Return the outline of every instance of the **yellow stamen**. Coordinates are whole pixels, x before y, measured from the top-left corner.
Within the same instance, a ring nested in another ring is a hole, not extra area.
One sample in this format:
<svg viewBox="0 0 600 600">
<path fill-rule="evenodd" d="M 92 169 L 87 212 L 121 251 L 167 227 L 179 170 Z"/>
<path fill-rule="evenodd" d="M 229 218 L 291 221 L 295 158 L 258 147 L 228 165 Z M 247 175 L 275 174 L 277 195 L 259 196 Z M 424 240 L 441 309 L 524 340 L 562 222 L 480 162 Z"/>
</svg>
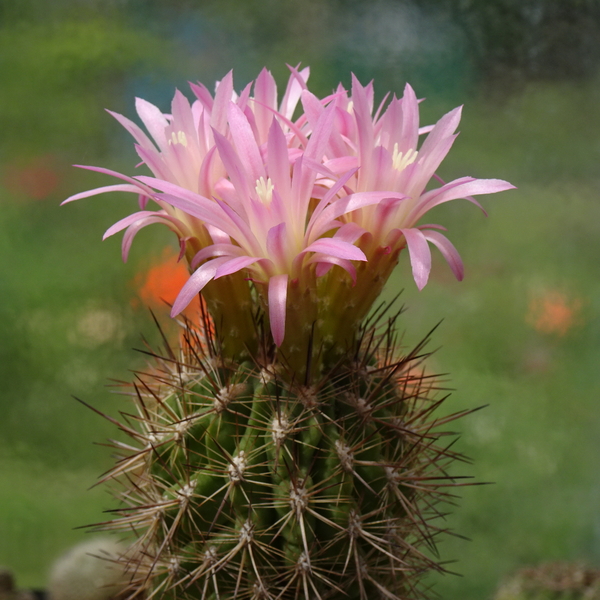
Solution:
<svg viewBox="0 0 600 600">
<path fill-rule="evenodd" d="M 256 183 L 255 190 L 261 202 L 267 206 L 269 206 L 272 200 L 272 194 L 274 186 L 270 178 L 265 181 L 264 177 L 261 176 Z"/>
<path fill-rule="evenodd" d="M 172 132 L 170 141 L 169 139 L 168 141 L 169 145 L 174 145 L 179 144 L 185 146 L 183 147 L 187 147 L 187 138 L 184 132 L 183 131 L 179 131 L 177 132 Z"/>
<path fill-rule="evenodd" d="M 399 143 L 395 143 L 392 156 L 392 163 L 395 170 L 402 171 L 409 165 L 413 163 L 416 159 L 418 155 L 417 151 L 413 149 L 409 149 L 405 154 L 399 151 L 398 144 Z"/>
</svg>

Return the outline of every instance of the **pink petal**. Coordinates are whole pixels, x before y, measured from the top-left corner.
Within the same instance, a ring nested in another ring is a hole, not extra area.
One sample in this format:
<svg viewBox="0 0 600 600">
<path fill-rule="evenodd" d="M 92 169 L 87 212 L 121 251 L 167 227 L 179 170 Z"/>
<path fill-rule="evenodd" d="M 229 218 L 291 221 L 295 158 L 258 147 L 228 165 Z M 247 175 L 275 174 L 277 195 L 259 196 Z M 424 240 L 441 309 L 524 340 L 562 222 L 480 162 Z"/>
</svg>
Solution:
<svg viewBox="0 0 600 600">
<path fill-rule="evenodd" d="M 244 252 L 241 248 L 230 243 L 217 243 L 206 247 L 196 253 L 191 262 L 190 265 L 192 269 L 196 269 L 198 265 L 207 259 L 223 256 L 230 257 L 239 256 Z"/>
<path fill-rule="evenodd" d="M 165 150 L 167 146 L 167 142 L 165 134 L 165 130 L 169 123 L 165 115 L 154 105 L 147 101 L 140 98 L 136 98 L 136 109 L 140 117 L 150 134 L 154 139 L 161 150 Z"/>
<path fill-rule="evenodd" d="M 460 122 L 461 117 L 462 107 L 457 107 L 442 117 L 436 124 L 426 138 L 420 150 L 420 154 L 426 154 L 431 151 L 443 140 L 453 135 Z"/>
<path fill-rule="evenodd" d="M 273 119 L 268 135 L 267 148 L 267 163 L 269 175 L 275 188 L 278 190 L 282 198 L 287 198 L 290 192 L 290 164 L 286 138 L 277 120 Z"/>
<path fill-rule="evenodd" d="M 335 196 L 344 186 L 347 182 L 356 172 L 359 168 L 354 168 L 341 176 L 329 189 L 313 210 L 309 224 L 306 231 L 310 231 L 312 226 L 319 218 L 328 205 L 330 205 Z M 301 219 L 302 215 L 298 214 L 296 218 Z M 312 196 L 317 197 L 313 190 Z M 306 204 L 305 202 L 304 209 L 306 213 Z M 338 199 L 338 203 L 343 200 Z M 305 160 L 303 156 L 303 161 Z"/>
<path fill-rule="evenodd" d="M 353 109 L 357 127 L 359 159 L 361 166 L 361 178 L 366 189 L 373 188 L 370 184 L 370 180 L 373 169 L 371 164 L 372 160 L 372 151 L 375 145 L 374 140 L 373 122 L 371 116 L 371 109 L 366 89 L 360 83 L 354 75 L 352 77 L 352 100 L 354 105 Z"/>
<path fill-rule="evenodd" d="M 264 166 L 258 146 L 252 130 L 245 115 L 238 106 L 230 102 L 228 109 L 228 114 L 231 136 L 235 145 L 238 155 L 244 162 L 247 167 L 246 171 L 254 183 L 260 178 L 265 176 Z"/>
<path fill-rule="evenodd" d="M 144 189 L 143 186 L 136 186 L 124 184 L 116 184 L 118 185 L 105 186 L 79 193 L 69 197 L 60 204 L 62 205 L 74 201 L 95 195 L 101 194 L 107 192 L 123 192 L 140 193 L 140 189 Z"/>
<path fill-rule="evenodd" d="M 280 264 L 285 262 L 286 252 L 286 222 L 282 222 L 277 225 L 272 227 L 268 230 L 266 242 L 266 247 L 268 255 L 273 261 Z"/>
<path fill-rule="evenodd" d="M 416 196 L 422 193 L 430 179 L 435 176 L 435 172 L 450 150 L 457 136 L 453 135 L 439 141 L 436 145 L 426 152 L 420 151 L 418 161 L 410 165 L 406 168 L 405 172 L 409 174 L 409 182 L 410 188 L 414 191 L 412 195 Z"/>
<path fill-rule="evenodd" d="M 149 217 L 159 217 L 163 219 L 172 221 L 175 225 L 178 223 L 182 225 L 180 221 L 170 216 L 165 211 L 140 211 L 127 216 L 120 220 L 107 229 L 102 238 L 104 240 L 128 227 L 139 220 Z"/>
<path fill-rule="evenodd" d="M 370 231 L 374 236 L 376 238 L 380 238 L 383 236 L 385 231 L 389 230 L 389 224 L 394 223 L 394 219 L 404 199 L 392 198 L 386 198 L 379 203 L 375 208 L 372 227 Z"/>
<path fill-rule="evenodd" d="M 411 222 L 416 222 L 428 211 L 432 208 L 440 204 L 456 199 L 466 199 L 480 207 L 479 203 L 469 196 L 474 195 L 495 193 L 511 189 L 516 187 L 506 181 L 494 179 L 474 179 L 470 177 L 464 177 L 449 183 L 438 189 L 432 190 L 424 194 L 409 216 Z"/>
<path fill-rule="evenodd" d="M 340 239 L 332 238 L 321 238 L 311 244 L 302 251 L 303 253 L 310 252 L 318 252 L 337 258 L 347 260 L 353 260 L 366 261 L 367 259 L 362 250 L 352 244 Z"/>
<path fill-rule="evenodd" d="M 209 224 L 204 224 L 211 238 L 215 244 L 226 243 L 231 243 L 231 238 L 226 233 L 215 227 Z"/>
<path fill-rule="evenodd" d="M 84 165 L 74 165 L 75 167 L 100 173 L 110 175 L 117 178 L 127 182 L 141 189 L 146 195 L 151 196 L 153 195 L 153 190 L 149 187 L 145 185 L 140 185 L 138 180 L 109 169 L 101 167 L 92 166 Z"/>
<path fill-rule="evenodd" d="M 354 156 L 343 156 L 334 158 L 325 162 L 324 166 L 336 174 L 344 173 L 354 169 L 358 168 L 358 158 Z"/>
<path fill-rule="evenodd" d="M 213 184 L 218 178 L 219 169 L 224 169 L 218 159 L 218 155 L 216 146 L 212 146 L 205 155 L 202 162 L 198 178 L 198 192 L 205 197 L 211 196 L 213 192 Z"/>
<path fill-rule="evenodd" d="M 107 110 L 108 113 L 113 117 L 132 135 L 139 145 L 149 150 L 152 149 L 156 151 L 156 147 L 139 126 L 127 118 L 113 111 Z"/>
<path fill-rule="evenodd" d="M 263 259 L 256 257 L 240 256 L 242 257 L 236 257 L 221 265 L 217 270 L 213 279 L 217 279 L 221 277 L 235 273 Z"/>
<path fill-rule="evenodd" d="M 278 120 L 282 122 L 291 130 L 298 140 L 301 145 L 306 146 L 308 143 L 308 138 L 303 132 L 300 126 L 284 116 L 278 112 L 274 108 L 266 106 L 265 108 L 271 111 L 276 116 Z"/>
<path fill-rule="evenodd" d="M 196 296 L 213 278 L 219 266 L 230 259 L 227 257 L 218 257 L 204 264 L 195 271 L 190 277 L 179 293 L 172 308 L 171 317 L 174 317 L 184 310 Z"/>
<path fill-rule="evenodd" d="M 423 232 L 424 237 L 437 247 L 448 263 L 457 280 L 461 282 L 464 277 L 464 266 L 459 254 L 453 244 L 443 235 L 435 231 L 428 230 Z"/>
<path fill-rule="evenodd" d="M 416 284 L 419 290 L 423 289 L 427 282 L 431 268 L 431 253 L 425 236 L 419 229 L 402 229 L 400 230 L 406 239 L 411 263 L 413 276 Z"/>
<path fill-rule="evenodd" d="M 253 82 L 249 82 L 246 86 L 242 91 L 239 96 L 236 103 L 245 113 L 250 95 Z"/>
<path fill-rule="evenodd" d="M 280 106 L 280 113 L 288 119 L 291 119 L 303 89 L 306 89 L 306 83 L 309 77 L 310 71 L 308 67 L 299 72 L 294 68 L 287 65 L 291 72 L 287 87 Z"/>
<path fill-rule="evenodd" d="M 195 95 L 206 110 L 212 111 L 213 103 L 213 98 L 208 90 L 205 85 L 199 82 L 197 84 L 189 82 L 190 87 Z"/>
<path fill-rule="evenodd" d="M 279 347 L 282 343 L 284 338 L 285 332 L 288 274 L 282 274 L 271 277 L 269 281 L 268 294 L 269 316 L 271 330 L 275 344 Z"/>
<path fill-rule="evenodd" d="M 214 101 L 211 114 L 211 126 L 217 131 L 223 134 L 226 132 L 227 122 L 227 108 L 233 96 L 233 73 L 231 70 L 217 85 Z"/>
<path fill-rule="evenodd" d="M 183 131 L 188 139 L 188 143 L 190 144 L 196 139 L 197 131 L 189 101 L 177 88 L 172 103 L 172 108 L 173 122 L 179 130 Z"/>
<path fill-rule="evenodd" d="M 325 152 L 330 138 L 335 116 L 335 107 L 332 103 L 322 112 L 317 121 L 314 128 L 305 151 L 306 156 L 317 161 L 321 161 Z"/>
<path fill-rule="evenodd" d="M 337 230 L 333 237 L 336 239 L 341 239 L 345 241 L 353 244 L 357 240 L 366 233 L 366 230 L 355 223 L 351 222 L 345 224 Z"/>
<path fill-rule="evenodd" d="M 305 221 L 309 205 L 312 195 L 316 174 L 313 170 L 304 165 L 304 155 L 301 155 L 295 162 L 292 170 L 291 191 L 291 195 L 294 200 L 289 210 L 294 214 L 295 223 L 301 223 Z"/>
<path fill-rule="evenodd" d="M 156 223 L 161 223 L 166 225 L 180 237 L 181 237 L 181 229 L 174 224 L 178 222 L 176 219 L 172 219 L 167 216 L 156 213 L 159 216 L 154 216 L 150 213 L 146 213 L 148 216 L 137 220 L 128 227 L 123 237 L 122 244 L 122 258 L 123 262 L 127 262 L 128 255 L 134 238 L 140 230 L 148 225 Z M 105 233 L 105 239 L 107 236 Z"/>
<path fill-rule="evenodd" d="M 315 272 L 317 277 L 321 277 L 328 273 L 333 266 L 339 266 L 348 272 L 352 279 L 353 285 L 356 284 L 356 269 L 353 264 L 349 261 L 329 256 L 317 254 L 312 257 L 306 264 L 317 263 L 317 266 Z"/>
<path fill-rule="evenodd" d="M 227 233 L 233 238 L 251 254 L 261 254 L 260 246 L 250 226 L 238 213 L 225 203 L 217 199 L 216 202 L 230 220 L 225 227 L 220 228 Z"/>
<path fill-rule="evenodd" d="M 402 139 L 399 145 L 399 150 L 405 153 L 409 149 L 416 149 L 418 143 L 419 125 L 419 110 L 417 97 L 412 87 L 407 83 L 405 87 L 404 94 L 402 100 L 402 124 L 401 128 L 402 134 Z"/>
<path fill-rule="evenodd" d="M 348 196 L 338 199 L 334 202 L 326 207 L 315 219 L 314 213 L 306 230 L 310 232 L 311 237 L 316 238 L 320 237 L 329 230 L 333 228 L 333 221 L 340 216 L 366 206 L 376 204 L 387 198 L 405 199 L 403 195 L 399 193 L 386 191 L 375 191 L 371 192 L 358 192 Z"/>
<path fill-rule="evenodd" d="M 256 180 L 251 181 L 242 163 L 238 154 L 227 139 L 216 130 L 213 133 L 215 139 L 215 143 L 220 157 L 224 165 L 231 182 L 238 192 L 243 197 L 249 197 L 252 193 Z"/>
<path fill-rule="evenodd" d="M 301 99 L 303 110 L 310 127 L 314 130 L 317 122 L 324 109 L 322 103 L 316 96 L 306 89 L 301 92 Z"/>
<path fill-rule="evenodd" d="M 234 237 L 237 237 L 231 233 L 232 229 L 232 223 L 223 213 L 221 206 L 217 203 L 191 191 L 166 181 L 140 176 L 140 180 L 151 180 L 157 188 L 165 192 L 164 194 L 154 193 L 153 197 L 157 200 L 164 202 L 182 210 L 188 214 L 216 227 Z M 234 229 L 235 233 L 238 233 L 237 229 Z"/>
<path fill-rule="evenodd" d="M 146 148 L 136 144 L 135 148 L 138 155 L 142 160 L 150 169 L 157 178 L 167 180 L 173 180 L 175 177 L 170 169 L 165 162 L 162 154 L 153 148 Z"/>
<path fill-rule="evenodd" d="M 254 111 L 258 134 L 263 141 L 267 137 L 269 128 L 273 117 L 273 113 L 265 108 L 268 106 L 275 108 L 277 107 L 277 89 L 274 78 L 266 68 L 263 68 L 256 80 L 254 88 L 254 96 L 257 102 Z M 231 132 L 234 133 L 234 127 L 230 120 Z"/>
</svg>

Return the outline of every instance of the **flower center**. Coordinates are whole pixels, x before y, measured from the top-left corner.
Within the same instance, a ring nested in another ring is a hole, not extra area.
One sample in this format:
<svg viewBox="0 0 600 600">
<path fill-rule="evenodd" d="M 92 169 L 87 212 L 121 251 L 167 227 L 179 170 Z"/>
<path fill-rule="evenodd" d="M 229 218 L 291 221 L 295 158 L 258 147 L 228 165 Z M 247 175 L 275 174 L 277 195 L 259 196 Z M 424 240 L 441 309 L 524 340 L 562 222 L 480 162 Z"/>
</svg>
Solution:
<svg viewBox="0 0 600 600">
<path fill-rule="evenodd" d="M 171 135 L 171 139 L 168 140 L 169 145 L 175 145 L 179 144 L 187 147 L 188 143 L 187 142 L 187 137 L 183 131 L 174 132 L 174 130 Z"/>
<path fill-rule="evenodd" d="M 273 183 L 269 177 L 265 180 L 262 176 L 256 182 L 255 190 L 258 196 L 258 197 L 265 206 L 269 206 L 272 200 L 272 194 L 274 187 Z"/>
<path fill-rule="evenodd" d="M 416 160 L 418 153 L 415 149 L 409 149 L 405 154 L 399 151 L 398 144 L 399 143 L 395 143 L 392 156 L 392 162 L 394 169 L 400 171 L 404 170 L 407 166 L 411 164 Z"/>
</svg>

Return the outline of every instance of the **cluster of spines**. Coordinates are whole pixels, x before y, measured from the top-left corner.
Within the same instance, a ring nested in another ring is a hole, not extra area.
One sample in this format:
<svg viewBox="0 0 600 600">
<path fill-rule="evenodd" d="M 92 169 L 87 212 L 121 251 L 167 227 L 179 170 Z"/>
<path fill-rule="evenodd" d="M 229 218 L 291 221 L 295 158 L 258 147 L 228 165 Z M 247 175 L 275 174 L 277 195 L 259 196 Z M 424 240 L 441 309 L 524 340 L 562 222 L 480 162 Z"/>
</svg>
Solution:
<svg viewBox="0 0 600 600">
<path fill-rule="evenodd" d="M 135 534 L 135 540 L 125 558 L 131 577 L 129 596 L 142 598 L 241 599 L 423 598 L 420 580 L 430 570 L 443 570 L 435 559 L 435 539 L 444 529 L 439 527 L 440 505 L 452 498 L 449 488 L 459 484 L 447 470 L 452 461 L 465 459 L 453 451 L 439 428 L 464 413 L 437 418 L 434 413 L 445 398 L 438 376 L 427 375 L 423 367 L 425 339 L 410 352 L 398 351 L 392 318 L 382 327 L 376 323 L 366 326 L 352 354 L 316 377 L 298 382 L 268 350 L 255 360 L 239 363 L 222 361 L 210 329 L 185 322 L 178 351 L 167 344 L 162 355 L 152 353 L 154 365 L 147 373 L 140 373 L 128 391 L 137 410 L 124 416 L 119 426 L 134 443 L 113 442 L 120 455 L 114 468 L 102 478 L 118 484 L 117 495 L 122 503 L 113 519 L 100 527 Z"/>
</svg>

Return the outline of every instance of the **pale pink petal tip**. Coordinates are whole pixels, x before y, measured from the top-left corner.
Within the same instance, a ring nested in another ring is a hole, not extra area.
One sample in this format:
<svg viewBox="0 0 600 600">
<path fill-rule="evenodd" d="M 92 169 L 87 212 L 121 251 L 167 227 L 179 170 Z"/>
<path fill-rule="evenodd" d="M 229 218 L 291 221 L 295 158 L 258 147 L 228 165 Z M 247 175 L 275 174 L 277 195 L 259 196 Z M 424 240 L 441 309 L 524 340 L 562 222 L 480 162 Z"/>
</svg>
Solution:
<svg viewBox="0 0 600 600">
<path fill-rule="evenodd" d="M 420 230 L 414 228 L 400 230 L 406 239 L 412 268 L 413 276 L 418 289 L 422 290 L 427 283 L 431 269 L 431 252 L 426 237 Z"/>
<path fill-rule="evenodd" d="M 461 258 L 458 252 L 452 243 L 443 235 L 436 231 L 428 230 L 423 232 L 426 239 L 437 247 L 448 263 L 453 273 L 458 281 L 462 281 L 464 277 L 464 266 Z"/>
<path fill-rule="evenodd" d="M 173 305 L 171 313 L 171 317 L 175 317 L 185 309 L 202 289 L 212 280 L 219 266 L 230 259 L 228 257 L 219 257 L 206 263 L 196 270 L 190 277 L 181 290 Z"/>
</svg>

